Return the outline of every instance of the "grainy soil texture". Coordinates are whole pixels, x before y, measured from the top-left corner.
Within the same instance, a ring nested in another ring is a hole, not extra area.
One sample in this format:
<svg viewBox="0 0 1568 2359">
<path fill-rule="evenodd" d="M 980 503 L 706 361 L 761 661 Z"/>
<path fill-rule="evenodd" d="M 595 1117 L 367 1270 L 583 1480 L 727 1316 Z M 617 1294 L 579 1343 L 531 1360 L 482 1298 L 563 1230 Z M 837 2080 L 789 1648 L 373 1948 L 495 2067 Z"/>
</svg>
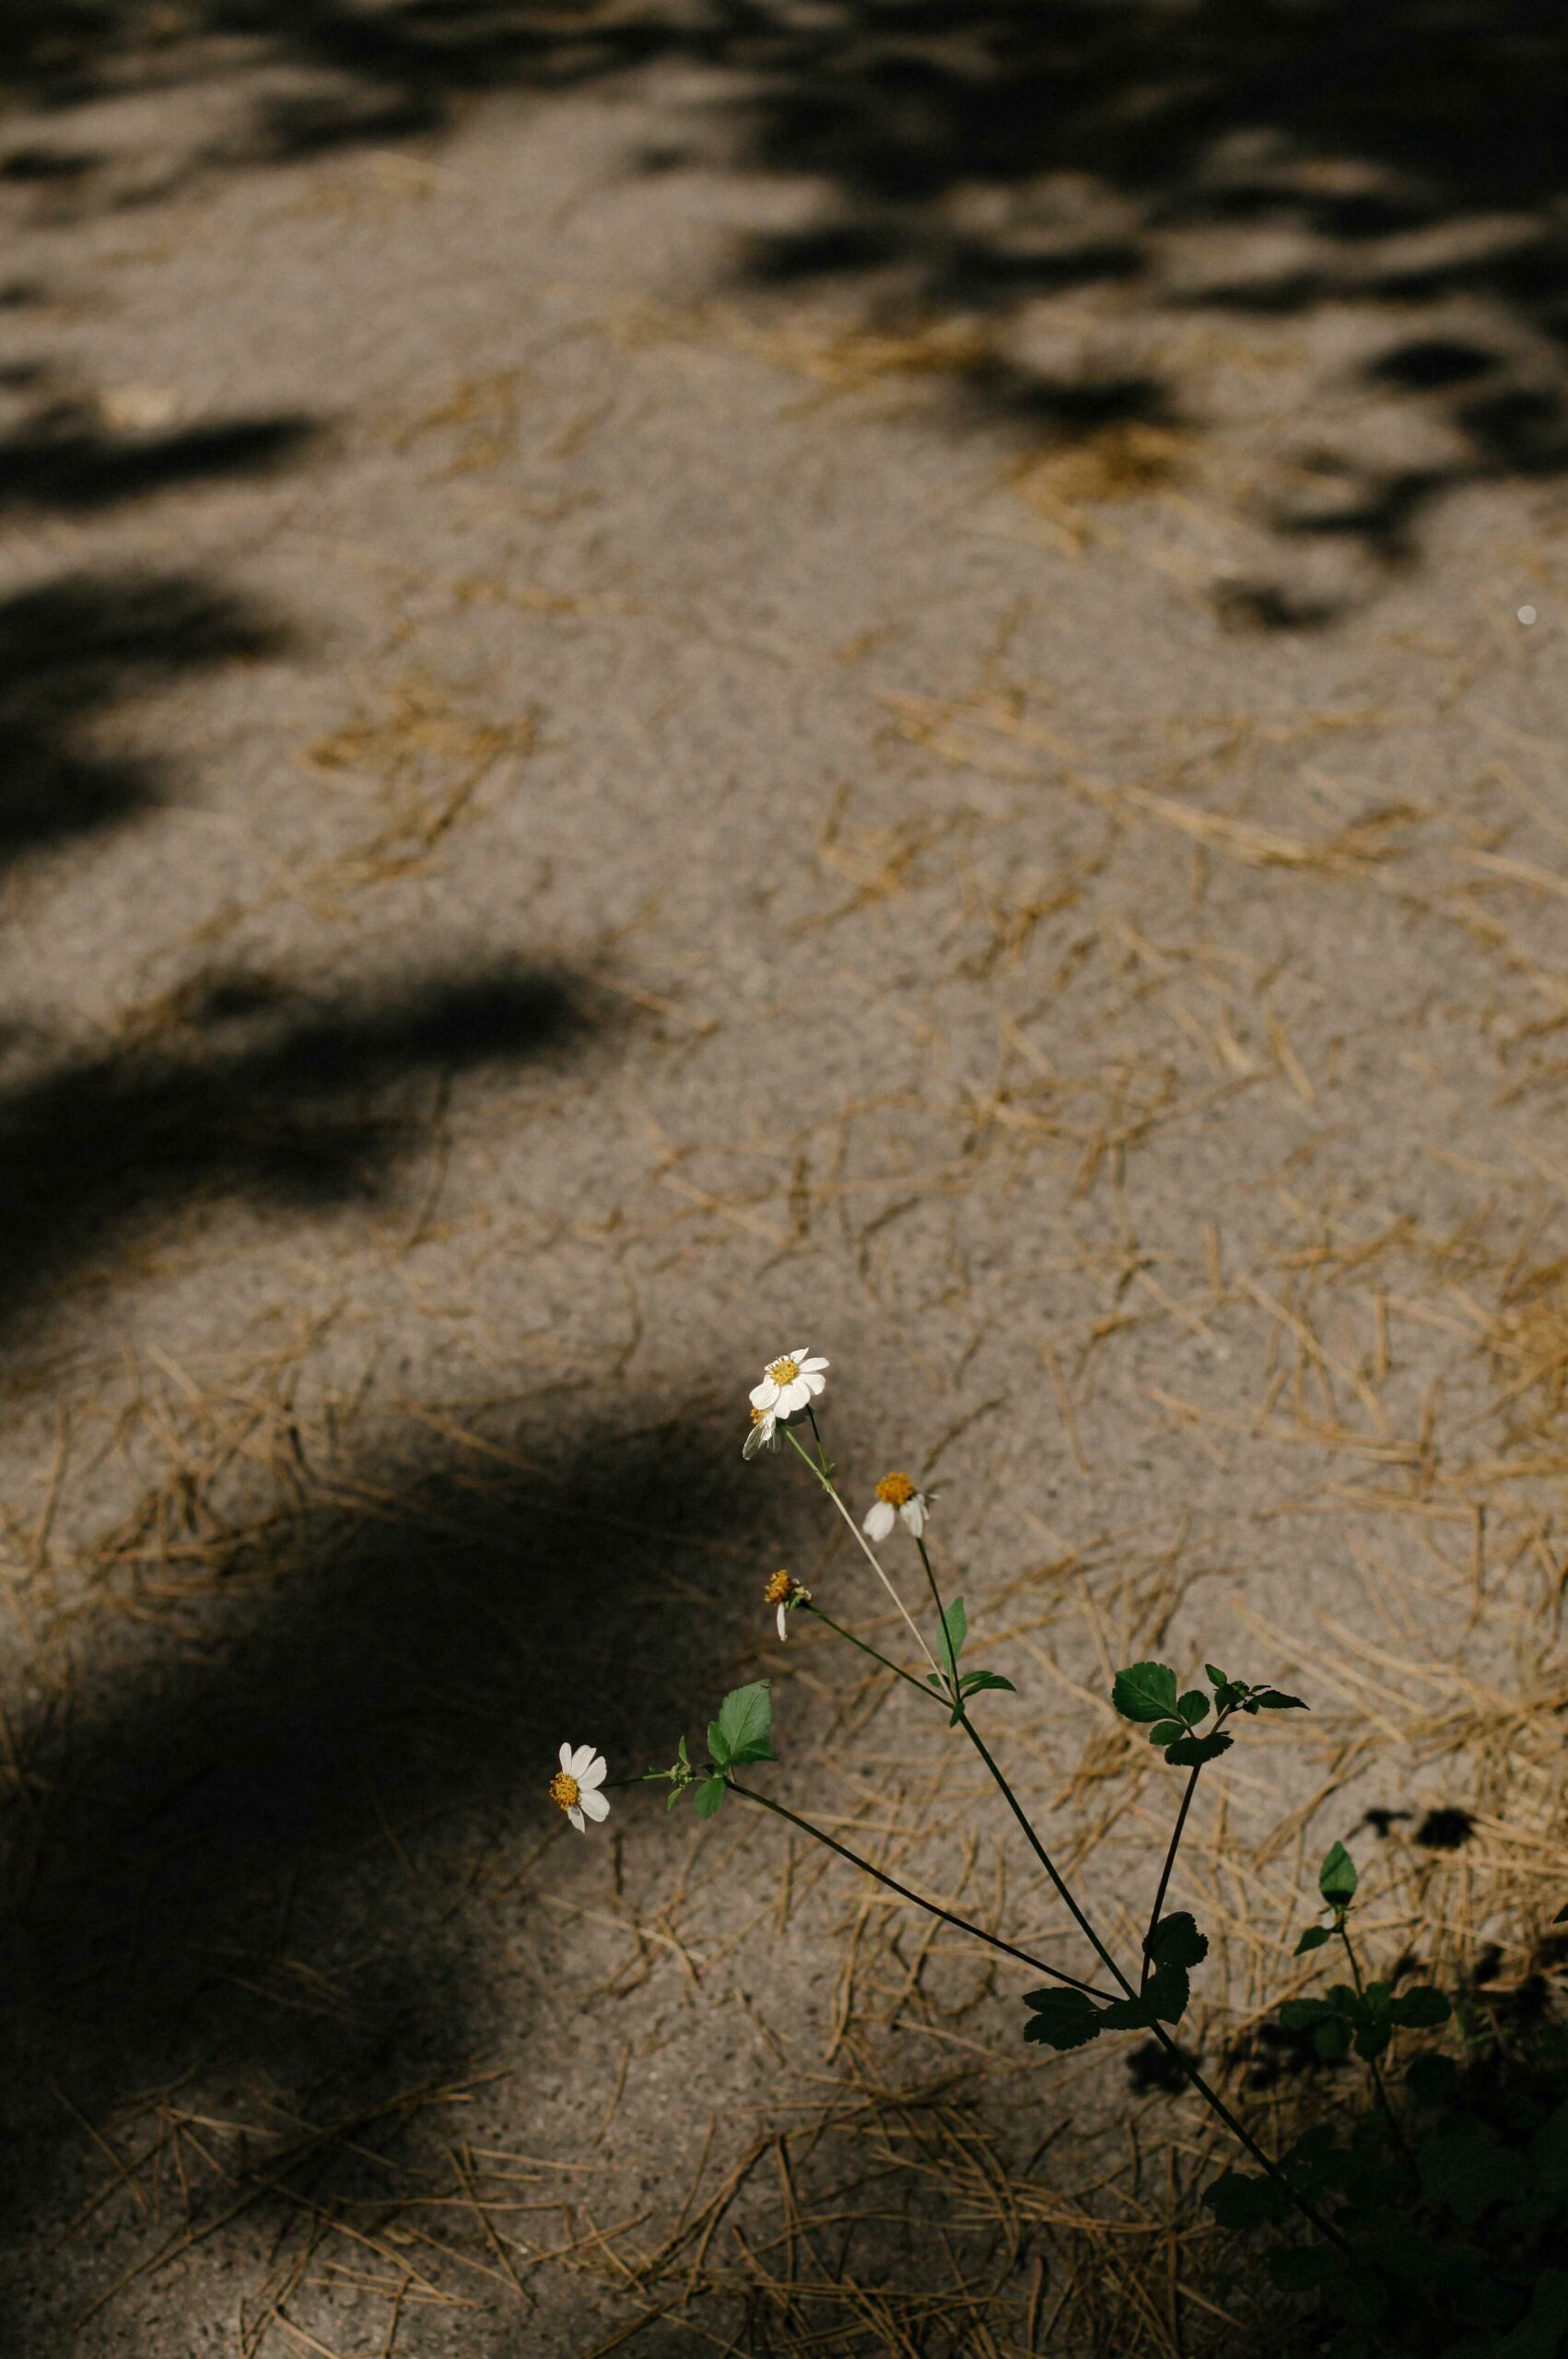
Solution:
<svg viewBox="0 0 1568 2359">
<path fill-rule="evenodd" d="M 884 1870 L 1071 1971 L 1085 1954 L 1047 1881 L 942 1717 L 800 1614 L 781 1647 L 762 1590 L 780 1565 L 884 1650 L 913 1648 L 848 1532 L 789 1449 L 743 1463 L 748 1386 L 797 1344 L 831 1358 L 823 1428 L 857 1515 L 890 1467 L 934 1493 L 933 1560 L 998 1672 L 976 1716 L 1116 1942 L 1135 1944 L 1179 1781 L 1108 1708 L 1114 1667 L 1153 1653 L 1294 1688 L 1311 1719 L 1260 1720 L 1203 1784 L 1175 1891 L 1211 1932 L 1191 2039 L 1268 2133 L 1315 2077 L 1258 2036 L 1337 1836 L 1362 1864 L 1373 1955 L 1527 1988 L 1568 1876 L 1561 1617 L 1568 1541 L 1568 39 L 1558 0 L 9 0 L 0 19 L 1 1789 L 0 2346 L 19 2359 L 522 2359 L 1199 2355 L 1258 2332 L 1256 2289 L 1221 2286 L 1199 2192 L 1222 2148 L 1153 2056 L 1023 2046 L 1027 1977 L 739 1801 L 707 1825 L 629 1785 L 584 1839 L 547 1797 L 561 1740 L 602 1746 L 616 1778 L 666 1764 L 735 1683 L 771 1678 L 778 1762 L 757 1780 Z"/>
</svg>

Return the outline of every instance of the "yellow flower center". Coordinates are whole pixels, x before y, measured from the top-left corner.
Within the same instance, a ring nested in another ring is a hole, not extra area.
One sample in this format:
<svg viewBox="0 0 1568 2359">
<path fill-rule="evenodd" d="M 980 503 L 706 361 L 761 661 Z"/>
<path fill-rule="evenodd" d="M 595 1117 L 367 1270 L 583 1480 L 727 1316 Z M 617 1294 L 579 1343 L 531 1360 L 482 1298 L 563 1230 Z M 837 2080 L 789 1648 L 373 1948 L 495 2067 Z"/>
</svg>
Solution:
<svg viewBox="0 0 1568 2359">
<path fill-rule="evenodd" d="M 800 1374 L 796 1362 L 792 1358 L 786 1356 L 776 1360 L 767 1369 L 767 1376 L 781 1388 L 795 1381 Z"/>
<path fill-rule="evenodd" d="M 762 1426 L 771 1413 L 753 1405 L 750 1410 L 750 1417 L 753 1426 Z"/>
<path fill-rule="evenodd" d="M 789 1601 L 793 1592 L 795 1585 L 792 1577 L 787 1569 L 780 1568 L 772 1575 L 767 1583 L 764 1594 L 764 1602 L 773 1608 Z"/>
<path fill-rule="evenodd" d="M 891 1472 L 876 1485 L 876 1496 L 883 1502 L 896 1508 L 904 1507 L 916 1496 L 915 1487 L 907 1474 L 902 1472 Z"/>
<path fill-rule="evenodd" d="M 553 1776 L 548 1791 L 550 1797 L 566 1812 L 579 1802 L 580 1790 L 578 1781 L 567 1772 L 561 1771 Z"/>
</svg>

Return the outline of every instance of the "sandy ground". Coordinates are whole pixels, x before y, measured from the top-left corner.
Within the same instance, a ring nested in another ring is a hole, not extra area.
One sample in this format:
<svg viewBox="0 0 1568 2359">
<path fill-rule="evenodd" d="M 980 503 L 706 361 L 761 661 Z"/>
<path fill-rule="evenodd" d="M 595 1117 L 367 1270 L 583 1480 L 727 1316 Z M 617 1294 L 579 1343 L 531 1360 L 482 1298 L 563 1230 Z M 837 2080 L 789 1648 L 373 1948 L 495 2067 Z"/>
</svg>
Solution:
<svg viewBox="0 0 1568 2359">
<path fill-rule="evenodd" d="M 117 8 L 107 0 L 0 33 L 0 814 L 5 1299 L 6 2346 L 20 2354 L 515 2354 L 1191 2349 L 1213 2325 L 1161 2223 L 1200 2125 L 1164 2094 L 1021 2048 L 1018 1978 L 983 1970 L 736 1805 L 705 1833 L 633 1795 L 580 1843 L 544 1795 L 563 1735 L 640 1769 L 743 1676 L 775 1679 L 782 1795 L 1002 1929 L 1079 1955 L 961 1757 L 809 1636 L 778 1650 L 759 1592 L 779 1561 L 886 1645 L 895 1626 L 786 1462 L 741 1463 L 745 1387 L 797 1340 L 832 1356 L 829 1433 L 855 1499 L 892 1463 L 938 1489 L 941 1562 L 1017 1688 L 987 1725 L 1121 1931 L 1171 1798 L 1105 1706 L 1106 1667 L 1157 1646 L 1302 1687 L 1314 1729 L 1258 1733 L 1199 1825 L 1185 1889 L 1216 1935 L 1202 2039 L 1222 2060 L 1289 1971 L 1303 1862 L 1371 1808 L 1412 1813 L 1359 1836 L 1389 1946 L 1491 1927 L 1518 1962 L 1568 1872 L 1559 1730 L 1568 995 L 1562 195 L 1549 158 L 1563 54 L 1548 14 L 1450 10 L 1411 76 L 1405 11 L 1083 10 Z M 1431 1808 L 1472 1813 L 1457 1850 L 1416 1841 Z M 1075 2277 L 1075 2222 L 1110 2235 Z"/>
</svg>

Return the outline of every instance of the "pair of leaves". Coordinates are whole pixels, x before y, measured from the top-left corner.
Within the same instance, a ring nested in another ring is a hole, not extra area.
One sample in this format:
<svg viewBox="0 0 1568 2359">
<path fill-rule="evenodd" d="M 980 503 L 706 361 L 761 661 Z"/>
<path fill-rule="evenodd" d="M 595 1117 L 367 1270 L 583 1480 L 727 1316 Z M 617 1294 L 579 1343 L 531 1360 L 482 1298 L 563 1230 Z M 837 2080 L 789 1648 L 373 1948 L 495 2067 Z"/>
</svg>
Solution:
<svg viewBox="0 0 1568 2359">
<path fill-rule="evenodd" d="M 997 1689 L 1016 1692 L 1012 1682 L 999 1674 L 981 1670 L 960 1673 L 959 1658 L 967 1637 L 967 1623 L 964 1599 L 956 1597 L 942 1612 L 938 1636 L 938 1655 L 946 1682 L 935 1673 L 927 1673 L 926 1684 L 954 1696 L 949 1725 L 955 1725 L 961 1717 L 963 1698 L 985 1689 Z"/>
<path fill-rule="evenodd" d="M 1285 2029 L 1310 2032 L 1315 2051 L 1327 2060 L 1340 2060 L 1352 2050 L 1367 2060 L 1382 2056 L 1390 2045 L 1394 2028 L 1433 2029 L 1447 2021 L 1452 2010 L 1446 1996 L 1433 1986 L 1417 1985 L 1396 1995 L 1388 1983 L 1373 1980 L 1359 1991 L 1351 1984 L 1337 1984 L 1321 1999 L 1299 1999 L 1284 2001 L 1278 2015 Z"/>
<path fill-rule="evenodd" d="M 1145 1944 L 1151 1968 L 1140 1995 L 1104 2002 L 1071 1987 L 1053 1987 L 1024 1995 L 1031 2015 L 1024 2033 L 1025 2040 L 1063 2051 L 1085 2046 L 1108 2030 L 1151 2028 L 1178 2023 L 1191 1997 L 1189 1969 L 1202 1961 L 1210 1946 L 1188 1912 L 1180 1911 L 1160 1920 Z"/>
<path fill-rule="evenodd" d="M 762 1680 L 730 1692 L 721 1703 L 717 1718 L 708 1724 L 708 1738 L 710 1772 L 696 1788 L 693 1805 L 699 1819 L 712 1818 L 722 1805 L 728 1791 L 728 1772 L 752 1764 L 778 1759 L 769 1743 L 771 1730 L 770 1683 Z M 682 1759 L 685 1758 L 683 1740 Z"/>
<path fill-rule="evenodd" d="M 1198 1687 L 1179 1694 L 1176 1675 L 1171 1667 L 1150 1660 L 1126 1667 L 1116 1674 L 1112 1693 L 1113 1707 L 1125 1719 L 1148 1728 L 1150 1743 L 1162 1747 L 1168 1764 L 1197 1768 L 1229 1749 L 1233 1740 L 1217 1727 L 1205 1737 L 1194 1733 L 1213 1708 L 1223 1714 L 1240 1709 L 1254 1716 L 1259 1709 L 1306 1709 L 1301 1700 L 1267 1686 L 1256 1687 L 1230 1679 L 1213 1664 L 1204 1666 L 1213 1688 L 1213 1704 Z"/>
</svg>

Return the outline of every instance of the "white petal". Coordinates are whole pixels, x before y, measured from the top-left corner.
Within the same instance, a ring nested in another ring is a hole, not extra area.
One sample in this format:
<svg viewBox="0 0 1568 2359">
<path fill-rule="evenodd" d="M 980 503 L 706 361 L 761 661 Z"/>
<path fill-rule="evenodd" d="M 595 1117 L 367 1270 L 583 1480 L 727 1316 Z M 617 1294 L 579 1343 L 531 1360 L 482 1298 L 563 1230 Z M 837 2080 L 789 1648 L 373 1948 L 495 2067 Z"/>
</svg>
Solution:
<svg viewBox="0 0 1568 2359">
<path fill-rule="evenodd" d="M 577 1748 L 568 1766 L 568 1772 L 580 1785 L 586 1771 L 595 1756 L 595 1748 L 591 1744 L 583 1744 Z"/>
<path fill-rule="evenodd" d="M 580 1810 L 587 1817 L 601 1824 L 609 1814 L 610 1805 L 606 1797 L 599 1791 L 584 1790 L 580 1798 Z"/>
<path fill-rule="evenodd" d="M 603 1755 L 595 1755 L 582 1771 L 577 1776 L 579 1788 L 585 1792 L 603 1785 L 607 1775 L 607 1763 Z"/>
<path fill-rule="evenodd" d="M 568 1806 L 567 1814 L 573 1826 L 580 1833 L 586 1833 L 586 1825 L 582 1810 L 575 1803 Z"/>
<path fill-rule="evenodd" d="M 778 1404 L 779 1414 L 789 1415 L 808 1403 L 812 1396 L 810 1384 L 807 1380 L 796 1379 L 780 1393 Z"/>
<path fill-rule="evenodd" d="M 765 1376 L 762 1380 L 751 1390 L 748 1397 L 753 1406 L 766 1411 L 773 1407 L 779 1397 L 779 1389 L 776 1381 L 769 1376 Z"/>
<path fill-rule="evenodd" d="M 766 1423 L 753 1426 L 743 1444 L 743 1458 L 749 1462 L 765 1445 L 769 1431 Z"/>
<path fill-rule="evenodd" d="M 782 1641 L 787 1640 L 787 1604 L 780 1602 L 777 1614 L 777 1624 L 778 1638 Z"/>
<path fill-rule="evenodd" d="M 828 1369 L 832 1363 L 825 1357 L 817 1356 L 800 1361 L 799 1365 L 803 1375 Z"/>
<path fill-rule="evenodd" d="M 811 1395 L 818 1395 L 824 1391 L 825 1380 L 823 1376 L 812 1371 L 804 1371 L 800 1380 Z"/>
<path fill-rule="evenodd" d="M 917 1540 L 922 1536 L 926 1503 L 921 1496 L 918 1494 L 900 1508 L 899 1512 L 907 1528 Z"/>
<path fill-rule="evenodd" d="M 793 1349 L 789 1356 L 800 1367 L 806 1359 L 809 1353 L 809 1346 L 800 1346 Z"/>
<path fill-rule="evenodd" d="M 879 1498 L 874 1501 L 864 1520 L 862 1529 L 873 1541 L 880 1542 L 887 1537 L 894 1528 L 895 1511 L 887 1502 Z"/>
<path fill-rule="evenodd" d="M 567 1774 L 571 1774 L 571 1764 L 573 1749 L 568 1743 L 562 1743 L 559 1752 L 560 1769 Z"/>
</svg>

